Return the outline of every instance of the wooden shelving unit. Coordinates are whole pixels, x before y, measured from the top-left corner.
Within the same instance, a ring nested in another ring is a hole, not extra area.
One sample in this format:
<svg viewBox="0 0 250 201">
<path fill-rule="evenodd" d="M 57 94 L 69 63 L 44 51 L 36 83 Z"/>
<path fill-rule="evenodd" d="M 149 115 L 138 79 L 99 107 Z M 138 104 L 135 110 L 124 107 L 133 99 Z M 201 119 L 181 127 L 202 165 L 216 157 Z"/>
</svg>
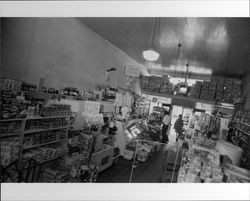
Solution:
<svg viewBox="0 0 250 201">
<path fill-rule="evenodd" d="M 250 136 L 250 133 L 248 133 L 240 128 L 238 127 L 234 127 L 245 134 Z"/>
<path fill-rule="evenodd" d="M 38 132 L 50 131 L 54 130 L 67 129 L 67 127 L 55 127 L 55 128 L 41 129 L 37 129 L 25 130 L 24 133 L 25 134 L 35 133 Z"/>
<path fill-rule="evenodd" d="M 26 120 L 35 120 L 44 119 L 48 119 L 63 118 L 67 118 L 70 116 L 51 116 L 45 117 L 37 116 L 33 116 L 31 117 L 27 117 Z"/>
<path fill-rule="evenodd" d="M 65 138 L 63 139 L 57 140 L 45 143 L 35 145 L 24 147 L 23 146 L 23 150 L 31 149 L 34 148 L 47 145 L 60 142 L 67 140 L 69 138 Z"/>
<path fill-rule="evenodd" d="M 38 148 L 39 147 L 48 145 L 65 141 L 69 140 L 68 139 L 68 132 L 69 120 L 70 116 L 53 116 L 47 117 L 36 116 L 32 117 L 23 118 L 9 119 L 2 119 L 1 118 L 0 123 L 5 122 L 22 121 L 20 130 L 19 132 L 11 133 L 1 134 L 1 139 L 8 137 L 19 137 L 20 146 L 18 159 L 19 163 L 18 163 L 20 168 L 21 166 L 21 160 L 23 157 L 23 152 L 28 149 Z M 65 130 L 66 128 L 66 137 L 60 139 L 45 143 L 24 147 L 24 136 L 27 134 L 32 135 L 33 133 L 50 131 L 55 130 Z M 44 129 L 34 129 L 30 130 L 26 129 L 26 125 L 28 121 L 33 120 L 55 119 L 56 118 L 65 118 L 67 121 L 67 126 L 61 127 L 50 128 Z M 45 162 L 38 162 L 40 164 Z M 55 160 L 56 158 L 52 159 Z"/>
<path fill-rule="evenodd" d="M 15 118 L 11 119 L 12 118 L 8 119 L 0 119 L 0 122 L 4 122 L 17 121 L 22 121 L 26 119 L 27 118 Z"/>
<path fill-rule="evenodd" d="M 21 135 L 21 132 L 16 133 L 4 134 L 1 134 L 1 138 L 5 138 L 10 137 Z"/>
<path fill-rule="evenodd" d="M 249 149 L 250 151 L 250 133 L 245 130 L 241 128 L 240 129 L 240 125 L 244 125 L 245 126 L 250 127 L 250 125 L 246 123 L 241 123 L 233 122 L 236 124 L 234 128 L 234 132 L 235 134 L 237 130 L 236 139 L 240 134 L 240 139 L 236 141 L 234 140 L 233 139 L 233 144 L 242 148 L 243 152 L 242 161 L 245 161 L 242 163 L 246 165 L 243 166 L 246 166 L 247 169 L 250 169 L 250 154 Z M 243 142 L 243 146 L 242 144 Z M 240 142 L 242 143 L 239 143 Z"/>
</svg>

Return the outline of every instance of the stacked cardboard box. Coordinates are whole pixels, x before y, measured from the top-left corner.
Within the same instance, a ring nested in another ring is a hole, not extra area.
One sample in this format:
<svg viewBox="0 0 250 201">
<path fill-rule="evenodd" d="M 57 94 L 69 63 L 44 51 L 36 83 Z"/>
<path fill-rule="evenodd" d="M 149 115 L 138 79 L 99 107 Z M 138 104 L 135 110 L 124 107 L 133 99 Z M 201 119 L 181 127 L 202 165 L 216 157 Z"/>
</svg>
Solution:
<svg viewBox="0 0 250 201">
<path fill-rule="evenodd" d="M 230 78 L 226 78 L 225 81 L 224 88 L 224 92 L 223 101 L 228 102 L 232 101 L 231 100 L 231 94 L 233 86 L 233 80 Z"/>
<path fill-rule="evenodd" d="M 153 92 L 157 92 L 155 93 L 159 92 L 163 78 L 161 77 L 154 77 L 153 80 L 154 78 L 154 83 Z"/>
<path fill-rule="evenodd" d="M 209 87 L 207 100 L 212 101 L 213 101 L 215 96 L 216 90 L 216 82 L 210 82 Z"/>
<path fill-rule="evenodd" d="M 198 81 L 197 80 L 196 84 L 194 84 L 191 88 L 190 96 L 193 98 L 194 98 L 198 99 L 200 96 L 201 89 L 202 85 L 202 82 Z"/>
<path fill-rule="evenodd" d="M 162 79 L 159 92 L 161 93 L 168 94 L 172 94 L 173 90 L 173 86 L 170 82 L 168 76 L 163 76 Z"/>
<path fill-rule="evenodd" d="M 233 79 L 232 89 L 231 98 L 231 100 L 232 104 L 235 100 L 236 99 L 240 97 L 241 95 L 241 80 L 237 79 Z"/>
<path fill-rule="evenodd" d="M 220 101 L 228 102 L 233 103 L 235 99 L 241 96 L 241 80 L 237 79 L 227 78 L 216 76 L 212 76 L 211 80 L 211 84 L 216 84 L 216 89 L 215 100 Z"/>
<path fill-rule="evenodd" d="M 214 76 L 214 78 L 216 81 L 216 91 L 215 100 L 219 101 L 223 101 L 224 89 L 224 77 L 220 77 Z"/>
<path fill-rule="evenodd" d="M 217 82 L 219 77 L 217 76 L 212 76 L 210 82 L 215 84 L 216 86 L 217 84 Z"/>
<path fill-rule="evenodd" d="M 149 76 L 143 76 L 142 79 L 142 90 L 147 91 L 149 86 L 150 78 Z"/>
<path fill-rule="evenodd" d="M 195 85 L 192 86 L 190 94 L 190 97 L 198 99 L 213 101 L 213 100 L 220 101 L 231 102 L 231 103 L 241 95 L 241 80 L 216 76 L 212 76 L 211 78 L 211 82 L 206 82 L 208 81 L 203 82 L 197 81 Z M 158 93 L 167 94 L 172 94 L 174 89 L 174 87 L 170 82 L 168 76 L 159 77 L 155 76 L 144 76 L 142 80 L 142 89 L 146 91 L 150 91 Z"/>
<path fill-rule="evenodd" d="M 208 98 L 208 94 L 210 82 L 205 81 L 205 83 L 204 81 L 201 88 L 200 99 L 205 100 L 209 99 Z"/>
<path fill-rule="evenodd" d="M 142 79 L 142 90 L 147 91 L 159 93 L 170 94 L 172 94 L 173 90 L 173 86 L 170 82 L 168 76 L 159 77 L 157 76 L 143 76 Z"/>
<path fill-rule="evenodd" d="M 154 87 L 156 78 L 152 76 L 151 76 L 149 80 L 148 91 L 152 91 L 150 92 L 154 91 Z"/>
<path fill-rule="evenodd" d="M 164 76 L 162 79 L 162 80 L 159 91 L 161 93 L 166 93 L 167 89 L 167 80 Z"/>
</svg>

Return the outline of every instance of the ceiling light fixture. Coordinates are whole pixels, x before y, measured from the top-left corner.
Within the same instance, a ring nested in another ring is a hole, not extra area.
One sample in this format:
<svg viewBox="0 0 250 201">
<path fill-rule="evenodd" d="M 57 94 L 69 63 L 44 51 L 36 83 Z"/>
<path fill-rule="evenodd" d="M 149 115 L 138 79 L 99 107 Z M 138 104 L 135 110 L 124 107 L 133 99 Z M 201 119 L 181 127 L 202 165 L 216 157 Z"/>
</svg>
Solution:
<svg viewBox="0 0 250 201">
<path fill-rule="evenodd" d="M 176 72 L 178 65 L 178 60 L 181 46 L 183 45 L 179 42 L 177 45 L 178 47 L 176 60 L 176 64 L 174 73 L 174 77 L 176 77 Z"/>
<path fill-rule="evenodd" d="M 148 61 L 156 61 L 159 57 L 159 53 L 151 49 L 143 51 L 143 55 L 144 59 L 146 59 Z"/>
<path fill-rule="evenodd" d="M 143 51 L 143 58 L 148 61 L 154 61 L 158 60 L 158 59 L 160 55 L 155 49 L 157 49 L 154 46 L 155 35 L 156 29 L 157 18 L 156 18 L 154 23 L 153 32 L 152 39 L 148 50 Z M 160 25 L 160 18 L 159 20 L 159 27 Z"/>
</svg>

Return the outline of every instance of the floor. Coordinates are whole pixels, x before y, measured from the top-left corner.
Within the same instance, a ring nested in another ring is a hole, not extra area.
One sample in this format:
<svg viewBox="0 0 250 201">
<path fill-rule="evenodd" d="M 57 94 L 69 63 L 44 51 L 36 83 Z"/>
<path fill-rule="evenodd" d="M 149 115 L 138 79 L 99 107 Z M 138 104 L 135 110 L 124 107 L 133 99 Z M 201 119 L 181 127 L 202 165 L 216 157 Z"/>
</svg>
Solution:
<svg viewBox="0 0 250 201">
<path fill-rule="evenodd" d="M 156 152 L 145 162 L 137 162 L 133 171 L 131 182 L 134 183 L 156 183 L 160 182 L 162 173 L 162 167 L 163 149 L 159 150 L 161 151 Z M 120 156 L 117 163 L 108 168 L 99 174 L 98 181 L 98 182 L 105 183 L 129 183 L 132 167 L 132 161 L 127 160 Z"/>
<path fill-rule="evenodd" d="M 151 183 L 170 182 L 173 178 L 172 182 L 176 182 L 177 178 L 176 174 L 172 179 L 172 171 L 167 171 L 165 166 L 166 160 L 165 154 L 168 149 L 176 144 L 176 137 L 175 133 L 171 128 L 169 136 L 169 141 L 168 145 L 162 145 L 159 151 L 153 153 L 153 155 L 145 162 L 137 162 L 136 166 L 133 170 L 133 173 L 130 182 L 130 178 L 132 167 L 132 161 L 127 160 L 122 157 L 119 157 L 118 162 L 105 170 L 99 174 L 98 181 L 96 182 L 105 183 L 130 183 L 128 182 L 137 183 Z M 175 154 L 172 158 L 175 158 Z"/>
</svg>

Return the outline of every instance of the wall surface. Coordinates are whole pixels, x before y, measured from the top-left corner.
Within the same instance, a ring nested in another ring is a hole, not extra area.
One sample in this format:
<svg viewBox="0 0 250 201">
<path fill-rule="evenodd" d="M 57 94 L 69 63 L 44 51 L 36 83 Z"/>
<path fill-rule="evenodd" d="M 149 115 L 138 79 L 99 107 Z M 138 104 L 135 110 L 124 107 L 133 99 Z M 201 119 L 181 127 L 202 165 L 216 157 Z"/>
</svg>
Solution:
<svg viewBox="0 0 250 201">
<path fill-rule="evenodd" d="M 138 66 L 141 69 L 145 68 L 139 64 L 134 60 L 118 49 L 74 18 L 4 18 L 1 23 L 2 31 L 2 50 L 1 77 L 22 80 L 33 83 L 38 83 L 40 77 L 45 77 L 45 85 L 48 87 L 53 87 L 57 89 L 64 87 L 71 86 L 80 88 L 92 88 L 98 85 L 108 84 L 104 79 L 105 72 L 108 68 L 115 67 L 118 71 L 112 72 L 110 83 L 116 86 L 118 83 L 120 87 L 125 87 L 126 80 L 124 74 L 124 69 L 126 65 Z"/>
</svg>

